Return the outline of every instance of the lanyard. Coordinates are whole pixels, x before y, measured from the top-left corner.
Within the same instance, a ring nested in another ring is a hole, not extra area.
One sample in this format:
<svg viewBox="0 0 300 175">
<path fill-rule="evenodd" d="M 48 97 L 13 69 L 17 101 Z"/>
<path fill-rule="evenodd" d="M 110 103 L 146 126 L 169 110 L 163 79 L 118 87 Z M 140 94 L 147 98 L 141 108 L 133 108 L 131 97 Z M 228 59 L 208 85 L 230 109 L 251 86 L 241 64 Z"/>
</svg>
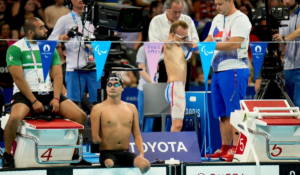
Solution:
<svg viewBox="0 0 300 175">
<path fill-rule="evenodd" d="M 194 48 L 190 48 L 185 58 L 187 61 L 188 57 L 188 56 L 191 51 L 195 51 L 198 50 L 198 47 Z"/>
<path fill-rule="evenodd" d="M 82 31 L 79 30 L 81 30 L 79 25 L 78 24 L 78 23 L 74 14 L 72 10 L 71 13 L 71 15 L 73 19 L 75 24 L 78 28 L 78 31 L 81 33 L 83 33 L 83 29 Z M 93 26 L 94 25 L 90 24 L 90 30 L 92 36 L 93 34 Z"/>
<path fill-rule="evenodd" d="M 79 25 L 78 24 L 78 23 L 74 14 L 72 10 L 71 13 L 71 15 L 73 19 L 75 24 L 78 28 L 78 30 L 80 33 L 84 32 L 79 30 L 81 30 Z"/>
<path fill-rule="evenodd" d="M 28 47 L 29 48 L 32 55 L 32 59 L 33 57 L 35 71 L 37 71 L 37 65 L 35 57 L 31 46 L 28 41 L 26 37 L 25 36 L 25 41 Z"/>
<path fill-rule="evenodd" d="M 224 17 L 223 30 L 224 33 L 227 39 L 228 38 L 229 40 L 229 36 L 230 37 L 226 31 L 225 26 L 225 15 Z"/>
<path fill-rule="evenodd" d="M 38 71 L 37 67 L 36 58 L 35 57 L 31 46 L 27 39 L 27 37 L 25 37 L 25 41 L 27 45 L 28 49 L 29 48 L 32 55 L 33 60 L 34 64 L 34 66 L 37 77 L 39 77 L 37 71 Z M 40 79 L 39 80 L 40 82 Z"/>
</svg>

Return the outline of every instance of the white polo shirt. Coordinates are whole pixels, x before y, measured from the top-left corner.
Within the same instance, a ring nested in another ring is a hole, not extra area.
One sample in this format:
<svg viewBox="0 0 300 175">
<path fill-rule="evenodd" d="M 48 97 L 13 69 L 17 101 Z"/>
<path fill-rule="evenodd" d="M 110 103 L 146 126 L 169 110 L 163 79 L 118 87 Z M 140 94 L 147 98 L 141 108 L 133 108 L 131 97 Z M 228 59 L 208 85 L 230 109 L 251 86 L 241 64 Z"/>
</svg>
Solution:
<svg viewBox="0 0 300 175">
<path fill-rule="evenodd" d="M 151 21 L 149 28 L 149 38 L 150 42 L 163 42 L 167 40 L 168 40 L 170 28 L 172 23 L 167 19 L 166 11 L 164 14 L 158 15 L 154 17 Z M 181 15 L 179 19 L 187 23 L 189 27 L 188 32 L 189 40 L 196 41 L 194 42 L 199 42 L 199 40 L 198 33 L 197 33 L 195 25 L 193 21 L 189 16 L 182 14 Z M 188 49 L 183 46 L 184 53 L 187 54 L 188 50 Z M 163 59 L 164 56 L 162 52 L 160 59 Z M 190 58 L 192 54 L 190 53 L 188 58 Z"/>
</svg>

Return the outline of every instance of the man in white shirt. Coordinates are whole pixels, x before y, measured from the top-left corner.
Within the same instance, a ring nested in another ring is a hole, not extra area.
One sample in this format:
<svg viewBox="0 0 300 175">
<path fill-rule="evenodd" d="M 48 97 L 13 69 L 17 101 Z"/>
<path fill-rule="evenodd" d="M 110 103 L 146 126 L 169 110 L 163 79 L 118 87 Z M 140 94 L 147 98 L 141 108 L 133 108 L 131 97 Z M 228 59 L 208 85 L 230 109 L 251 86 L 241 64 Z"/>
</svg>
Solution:
<svg viewBox="0 0 300 175">
<path fill-rule="evenodd" d="M 88 59 L 88 51 L 86 48 L 85 44 L 80 37 L 76 36 L 73 38 L 68 38 L 68 30 L 77 25 L 79 32 L 91 38 L 94 38 L 93 32 L 94 28 L 91 22 L 87 21 L 84 27 L 83 26 L 81 18 L 81 15 L 84 10 L 85 4 L 83 4 L 82 0 L 68 0 L 72 8 L 71 12 L 59 18 L 51 34 L 48 39 L 49 40 L 63 41 L 70 40 L 70 41 L 65 43 L 66 51 L 66 73 L 65 77 L 67 93 L 68 98 L 76 103 L 80 103 L 83 98 L 86 87 L 87 87 L 89 95 L 89 101 L 92 102 L 97 101 L 97 90 L 101 88 L 101 81 L 97 82 L 96 77 L 96 71 L 90 72 L 77 72 L 73 69 L 80 69 L 87 65 Z"/>
<path fill-rule="evenodd" d="M 205 42 L 217 42 L 213 60 L 212 65 L 214 72 L 211 83 L 212 101 L 214 117 L 219 118 L 220 116 L 220 127 L 222 143 L 222 148 L 211 155 L 211 159 L 222 159 L 231 162 L 234 156 L 239 137 L 240 136 L 235 134 L 239 132 L 230 124 L 230 113 L 240 109 L 239 101 L 245 98 L 248 81 L 250 73 L 248 66 L 248 54 L 249 36 L 251 28 L 251 24 L 247 16 L 235 8 L 233 0 L 214 0 L 219 14 L 213 20 L 211 28 L 208 36 L 205 40 Z M 231 149 L 231 143 L 233 139 L 233 146 Z M 206 158 L 210 157 L 206 154 Z"/>
<path fill-rule="evenodd" d="M 149 31 L 149 38 L 150 42 L 164 42 L 168 40 L 170 29 L 171 26 L 173 22 L 180 20 L 185 22 L 189 25 L 188 32 L 188 38 L 187 40 L 195 42 L 199 42 L 199 39 L 194 22 L 193 21 L 189 16 L 182 14 L 183 8 L 183 1 L 181 0 L 167 0 L 166 3 L 166 12 L 160 15 L 155 16 L 152 20 L 150 24 Z M 159 77 L 158 81 L 161 82 L 167 82 L 167 78 L 164 63 L 160 61 L 159 66 Z M 187 78 L 186 91 L 189 86 L 189 84 L 188 86 L 190 75 L 190 70 L 191 66 L 189 61 L 188 63 L 187 68 Z M 182 46 L 185 55 L 187 54 L 188 50 L 185 46 Z M 160 58 L 162 61 L 164 57 L 163 51 Z M 189 60 L 192 54 L 191 53 L 188 57 Z"/>
</svg>

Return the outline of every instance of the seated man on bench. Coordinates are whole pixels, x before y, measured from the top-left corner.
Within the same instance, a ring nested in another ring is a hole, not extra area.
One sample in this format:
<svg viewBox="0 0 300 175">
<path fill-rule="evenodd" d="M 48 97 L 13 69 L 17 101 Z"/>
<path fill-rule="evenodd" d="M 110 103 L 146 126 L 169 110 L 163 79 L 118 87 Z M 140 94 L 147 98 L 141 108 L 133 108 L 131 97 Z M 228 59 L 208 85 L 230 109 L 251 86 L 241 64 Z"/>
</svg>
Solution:
<svg viewBox="0 0 300 175">
<path fill-rule="evenodd" d="M 61 94 L 62 88 L 62 70 L 58 53 L 55 49 L 49 73 L 53 80 L 53 86 L 49 74 L 45 81 L 44 79 L 41 58 L 39 48 L 35 40 L 47 40 L 47 30 L 44 23 L 39 18 L 30 17 L 25 21 L 24 28 L 26 36 L 25 38 L 20 40 L 10 47 L 7 52 L 7 57 L 6 59 L 8 68 L 14 80 L 14 90 L 13 92 L 11 114 L 4 131 L 5 147 L 5 152 L 2 164 L 3 168 L 14 168 L 15 166 L 13 157 L 11 154 L 11 148 L 14 142 L 19 124 L 29 113 L 36 114 L 43 112 L 44 110 L 43 106 L 48 105 L 52 106 L 53 108 L 52 112 L 78 123 L 82 125 L 85 125 L 87 117 L 85 113 L 70 100 Z M 82 159 L 82 161 L 74 165 L 90 165 L 92 164 Z M 78 149 L 75 149 L 72 160 L 78 159 Z M 79 134 L 83 134 L 83 130 L 79 130 Z"/>
</svg>

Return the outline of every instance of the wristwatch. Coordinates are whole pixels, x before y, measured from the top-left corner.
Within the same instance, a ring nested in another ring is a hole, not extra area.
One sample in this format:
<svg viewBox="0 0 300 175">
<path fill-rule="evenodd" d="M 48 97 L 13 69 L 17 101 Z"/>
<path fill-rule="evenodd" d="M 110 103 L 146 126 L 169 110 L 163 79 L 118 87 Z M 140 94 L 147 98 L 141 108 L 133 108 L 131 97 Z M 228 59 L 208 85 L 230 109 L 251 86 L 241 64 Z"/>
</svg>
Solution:
<svg viewBox="0 0 300 175">
<path fill-rule="evenodd" d="M 283 41 L 287 42 L 286 41 L 286 40 L 285 36 L 282 36 Z"/>
</svg>

